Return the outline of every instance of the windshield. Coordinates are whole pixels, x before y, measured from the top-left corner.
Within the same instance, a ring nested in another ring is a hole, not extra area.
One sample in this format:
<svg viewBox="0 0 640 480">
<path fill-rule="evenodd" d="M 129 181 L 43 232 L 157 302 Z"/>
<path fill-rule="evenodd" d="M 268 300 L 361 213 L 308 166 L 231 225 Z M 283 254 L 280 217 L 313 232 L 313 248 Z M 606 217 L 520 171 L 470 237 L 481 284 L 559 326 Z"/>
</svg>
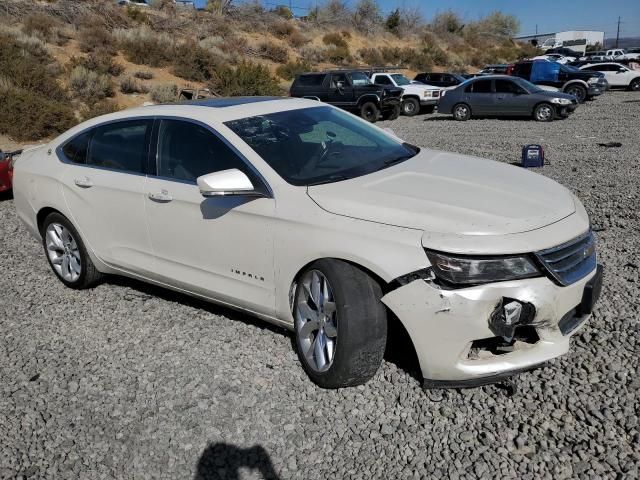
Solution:
<svg viewBox="0 0 640 480">
<path fill-rule="evenodd" d="M 371 80 L 370 79 L 365 73 L 359 72 L 355 72 L 351 74 L 352 82 L 354 86 L 359 86 L 372 84 Z"/>
<path fill-rule="evenodd" d="M 369 174 L 413 157 L 419 152 L 419 148 L 400 142 L 349 114 L 334 108 L 323 106 L 280 112 L 231 121 L 224 123 L 257 153 L 288 183 L 299 186 L 334 182 Z"/>
<path fill-rule="evenodd" d="M 411 84 L 411 81 L 401 74 L 392 74 L 391 76 L 394 80 L 397 85 L 400 86 L 407 85 Z"/>
</svg>

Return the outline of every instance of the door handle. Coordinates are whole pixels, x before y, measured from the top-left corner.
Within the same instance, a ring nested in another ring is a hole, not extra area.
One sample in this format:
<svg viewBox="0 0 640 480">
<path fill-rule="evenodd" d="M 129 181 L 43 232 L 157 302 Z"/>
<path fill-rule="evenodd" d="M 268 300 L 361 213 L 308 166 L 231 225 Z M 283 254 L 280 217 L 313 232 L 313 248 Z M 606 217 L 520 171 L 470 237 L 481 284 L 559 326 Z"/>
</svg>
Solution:
<svg viewBox="0 0 640 480">
<path fill-rule="evenodd" d="M 86 177 L 82 179 L 74 179 L 74 181 L 75 185 L 81 188 L 89 188 L 93 186 L 93 182 L 87 177 Z"/>
<path fill-rule="evenodd" d="M 173 200 L 173 199 L 168 193 L 165 189 L 160 193 L 150 193 L 148 194 L 148 198 L 153 201 L 161 203 L 167 203 Z"/>
</svg>

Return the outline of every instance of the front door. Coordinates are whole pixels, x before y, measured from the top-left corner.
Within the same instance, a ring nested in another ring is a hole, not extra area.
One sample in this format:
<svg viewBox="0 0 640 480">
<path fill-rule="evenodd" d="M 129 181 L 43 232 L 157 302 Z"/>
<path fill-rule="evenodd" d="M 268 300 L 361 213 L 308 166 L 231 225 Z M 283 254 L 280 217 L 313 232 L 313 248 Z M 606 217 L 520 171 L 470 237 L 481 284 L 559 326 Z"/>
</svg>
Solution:
<svg viewBox="0 0 640 480">
<path fill-rule="evenodd" d="M 212 172 L 238 168 L 248 175 L 254 186 L 266 188 L 259 177 L 233 149 L 207 127 L 186 121 L 166 119 L 160 121 L 156 142 L 157 175 L 148 177 L 146 188 L 147 223 L 156 260 L 155 267 L 159 280 L 169 284 L 256 312 L 272 316 L 275 310 L 273 220 L 275 199 L 238 196 L 202 197 L 196 183 L 198 177 Z"/>
<path fill-rule="evenodd" d="M 354 100 L 354 88 L 348 80 L 346 74 L 342 73 L 338 73 L 336 74 L 331 74 L 328 98 L 329 102 L 336 105 L 351 104 Z"/>
<path fill-rule="evenodd" d="M 67 164 L 63 174 L 64 196 L 76 226 L 83 239 L 102 260 L 111 265 L 144 274 L 148 272 L 153 263 L 150 240 L 145 224 L 145 205 L 144 196 L 145 172 L 152 121 L 142 119 L 115 122 L 96 127 L 75 137 L 60 148 L 57 153 Z"/>
<path fill-rule="evenodd" d="M 495 79 L 495 85 L 494 104 L 493 106 L 495 114 L 506 115 L 512 115 L 521 116 L 530 115 L 532 111 L 530 96 L 524 89 L 511 80 L 507 79 Z"/>
</svg>

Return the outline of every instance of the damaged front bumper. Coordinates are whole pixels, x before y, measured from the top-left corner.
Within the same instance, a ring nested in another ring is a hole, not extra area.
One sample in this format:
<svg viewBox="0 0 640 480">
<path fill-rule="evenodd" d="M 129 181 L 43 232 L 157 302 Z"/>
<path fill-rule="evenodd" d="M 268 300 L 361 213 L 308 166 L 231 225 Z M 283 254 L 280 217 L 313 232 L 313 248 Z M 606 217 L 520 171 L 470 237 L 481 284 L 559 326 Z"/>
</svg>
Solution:
<svg viewBox="0 0 640 480">
<path fill-rule="evenodd" d="M 546 277 L 488 284 L 466 288 L 448 290 L 440 287 L 430 280 L 416 279 L 386 294 L 382 299 L 404 325 L 413 342 L 427 387 L 464 387 L 496 382 L 505 377 L 534 367 L 567 352 L 569 348 L 569 337 L 578 331 L 590 315 L 593 305 L 599 296 L 603 268 L 599 267 L 585 277 L 568 286 L 561 286 Z M 518 320 L 511 321 L 501 312 L 509 305 L 508 318 L 516 304 L 520 304 Z"/>
</svg>

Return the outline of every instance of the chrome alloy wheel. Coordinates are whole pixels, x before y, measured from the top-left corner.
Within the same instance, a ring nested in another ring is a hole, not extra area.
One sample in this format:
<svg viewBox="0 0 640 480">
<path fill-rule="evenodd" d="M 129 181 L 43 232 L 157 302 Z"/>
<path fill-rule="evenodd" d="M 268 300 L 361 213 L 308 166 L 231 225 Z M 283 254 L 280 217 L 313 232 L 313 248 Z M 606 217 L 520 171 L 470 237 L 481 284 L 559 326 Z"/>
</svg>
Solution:
<svg viewBox="0 0 640 480">
<path fill-rule="evenodd" d="M 323 372 L 329 369 L 333 362 L 335 354 L 338 334 L 337 329 L 337 314 L 335 301 L 331 287 L 325 275 L 317 270 L 310 270 L 302 278 L 297 288 L 294 314 L 299 346 L 310 367 L 317 372 Z"/>
<path fill-rule="evenodd" d="M 465 105 L 459 105 L 454 109 L 454 114 L 456 118 L 461 119 L 466 118 L 468 114 L 468 107 Z"/>
<path fill-rule="evenodd" d="M 547 105 L 542 105 L 544 106 L 539 107 L 537 111 L 537 119 L 543 121 L 548 121 L 553 116 L 553 112 L 552 107 L 551 107 Z"/>
<path fill-rule="evenodd" d="M 57 274 L 67 282 L 75 282 L 79 277 L 81 273 L 81 261 L 79 249 L 76 241 L 73 237 L 68 229 L 59 223 L 52 223 L 48 225 L 45 233 L 47 254 L 52 265 Z"/>
</svg>

